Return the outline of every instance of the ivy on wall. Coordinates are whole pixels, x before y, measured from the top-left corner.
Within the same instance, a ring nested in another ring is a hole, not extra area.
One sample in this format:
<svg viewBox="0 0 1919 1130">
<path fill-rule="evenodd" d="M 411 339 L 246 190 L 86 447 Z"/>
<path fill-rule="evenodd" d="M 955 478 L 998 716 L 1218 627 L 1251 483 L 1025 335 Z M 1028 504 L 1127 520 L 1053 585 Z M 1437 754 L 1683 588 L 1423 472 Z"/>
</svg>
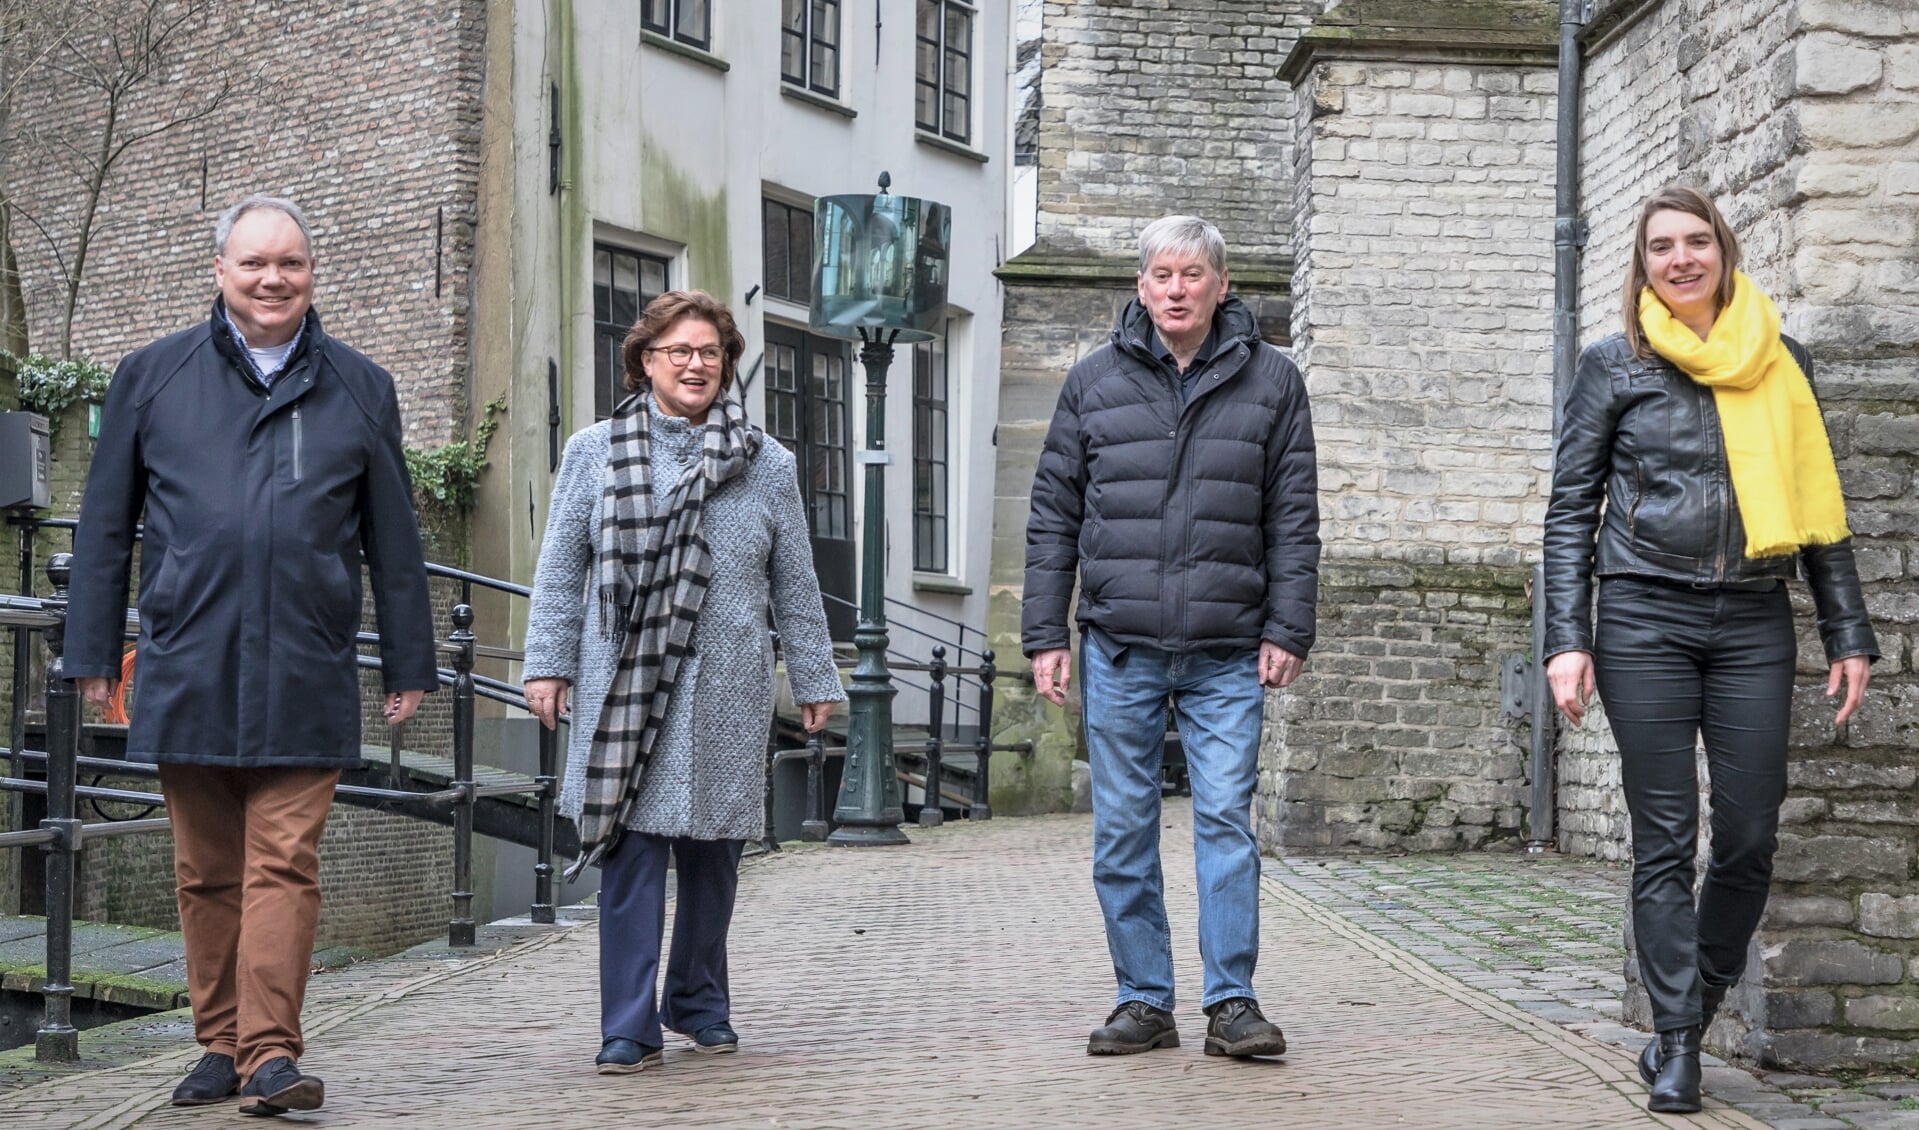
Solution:
<svg viewBox="0 0 1919 1130">
<path fill-rule="evenodd" d="M 33 353 L 24 358 L 0 350 L 0 366 L 12 370 L 16 378 L 19 401 L 22 408 L 48 418 L 51 436 L 57 441 L 59 427 L 65 411 L 76 402 L 103 402 L 112 370 L 86 358 L 56 359 Z"/>
<path fill-rule="evenodd" d="M 478 478 L 487 466 L 487 452 L 490 441 L 500 424 L 499 417 L 507 413 L 507 401 L 502 397 L 486 403 L 473 440 L 456 440 L 443 445 L 424 449 L 406 448 L 405 456 L 419 511 L 423 519 L 462 518 L 471 512 L 475 504 Z"/>
</svg>

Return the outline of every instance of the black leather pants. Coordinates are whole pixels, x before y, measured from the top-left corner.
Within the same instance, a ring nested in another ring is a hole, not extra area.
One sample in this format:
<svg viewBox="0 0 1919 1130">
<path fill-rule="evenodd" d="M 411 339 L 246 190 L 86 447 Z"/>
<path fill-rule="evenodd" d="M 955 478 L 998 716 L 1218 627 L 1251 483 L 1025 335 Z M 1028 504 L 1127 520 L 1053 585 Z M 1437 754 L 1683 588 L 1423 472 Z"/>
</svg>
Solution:
<svg viewBox="0 0 1919 1130">
<path fill-rule="evenodd" d="M 1595 637 L 1596 684 L 1621 753 L 1624 790 L 1633 830 L 1632 914 L 1639 966 L 1659 1032 L 1689 1027 L 1701 1021 L 1700 979 L 1729 986 L 1743 973 L 1748 944 L 1766 906 L 1779 813 L 1786 791 L 1787 743 L 1796 649 L 1790 601 L 1783 585 L 1761 592 L 1721 589 L 1691 590 L 1630 578 L 1604 578 L 1600 586 Z M 1711 856 L 1695 909 L 1694 889 L 1698 802 L 1695 742 L 1703 734 L 1711 781 Z"/>
</svg>

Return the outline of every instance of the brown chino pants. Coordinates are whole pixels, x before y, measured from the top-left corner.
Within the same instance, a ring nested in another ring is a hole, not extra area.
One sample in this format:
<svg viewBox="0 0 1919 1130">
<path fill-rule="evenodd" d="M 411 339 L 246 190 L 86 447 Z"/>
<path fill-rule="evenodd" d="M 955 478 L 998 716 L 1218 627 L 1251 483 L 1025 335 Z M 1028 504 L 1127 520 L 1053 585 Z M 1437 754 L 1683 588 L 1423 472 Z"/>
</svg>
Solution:
<svg viewBox="0 0 1919 1130">
<path fill-rule="evenodd" d="M 159 775 L 173 829 L 177 895 L 197 1041 L 208 1051 L 232 1055 L 243 1079 L 275 1057 L 299 1059 L 303 1051 L 300 1020 L 320 906 L 318 845 L 340 772 L 313 768 L 234 768 L 162 764 Z"/>
</svg>

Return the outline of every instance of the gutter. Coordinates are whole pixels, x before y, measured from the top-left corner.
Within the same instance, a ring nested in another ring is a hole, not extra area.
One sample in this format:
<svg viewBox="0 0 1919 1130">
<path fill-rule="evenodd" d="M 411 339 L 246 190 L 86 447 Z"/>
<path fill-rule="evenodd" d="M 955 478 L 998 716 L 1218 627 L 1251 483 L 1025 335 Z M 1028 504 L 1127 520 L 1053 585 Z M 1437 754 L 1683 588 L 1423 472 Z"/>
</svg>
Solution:
<svg viewBox="0 0 1919 1130">
<path fill-rule="evenodd" d="M 1577 361 L 1578 339 L 1577 305 L 1579 254 L 1587 238 L 1587 226 L 1578 213 L 1578 191 L 1582 69 L 1581 31 L 1592 17 L 1592 0 L 1560 0 L 1554 241 L 1553 390 L 1553 432 L 1556 449 L 1563 419 L 1564 404 Z M 1527 840 L 1528 851 L 1536 853 L 1556 849 L 1556 793 L 1554 746 L 1556 723 L 1543 655 L 1545 618 L 1544 562 L 1534 565 L 1532 586 L 1533 658 L 1529 671 L 1532 712 L 1530 759 L 1531 798 Z"/>
</svg>

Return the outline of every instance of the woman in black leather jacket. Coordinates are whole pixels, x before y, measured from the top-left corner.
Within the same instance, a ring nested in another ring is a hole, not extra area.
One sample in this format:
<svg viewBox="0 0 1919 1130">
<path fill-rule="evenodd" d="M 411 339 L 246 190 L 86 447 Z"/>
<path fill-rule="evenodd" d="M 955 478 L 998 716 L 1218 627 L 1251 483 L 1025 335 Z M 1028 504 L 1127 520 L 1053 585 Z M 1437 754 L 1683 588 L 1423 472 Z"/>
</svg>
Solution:
<svg viewBox="0 0 1919 1130">
<path fill-rule="evenodd" d="M 1725 993 L 1742 975 L 1748 944 L 1765 907 L 1786 784 L 1787 744 L 1797 645 L 1785 582 L 1804 569 L 1830 669 L 1827 697 L 1846 692 L 1834 722 L 1843 724 L 1859 706 L 1878 650 L 1864 607 L 1829 443 L 1811 388 L 1811 359 L 1800 344 L 1780 335 L 1777 308 L 1742 274 L 1737 240 L 1709 197 L 1671 184 L 1651 194 L 1642 208 L 1623 298 L 1623 330 L 1583 351 L 1566 403 L 1545 530 L 1548 675 L 1558 709 L 1577 726 L 1596 686 L 1618 744 L 1633 835 L 1632 913 L 1639 963 L 1658 1034 L 1639 1059 L 1656 1111 L 1699 1110 L 1699 1043 Z M 1703 737 L 1712 785 L 1711 860 L 1695 906 L 1693 891 L 1698 814 L 1695 745 Z M 1599 581 L 1596 625 L 1592 613 L 1593 578 Z"/>
</svg>

